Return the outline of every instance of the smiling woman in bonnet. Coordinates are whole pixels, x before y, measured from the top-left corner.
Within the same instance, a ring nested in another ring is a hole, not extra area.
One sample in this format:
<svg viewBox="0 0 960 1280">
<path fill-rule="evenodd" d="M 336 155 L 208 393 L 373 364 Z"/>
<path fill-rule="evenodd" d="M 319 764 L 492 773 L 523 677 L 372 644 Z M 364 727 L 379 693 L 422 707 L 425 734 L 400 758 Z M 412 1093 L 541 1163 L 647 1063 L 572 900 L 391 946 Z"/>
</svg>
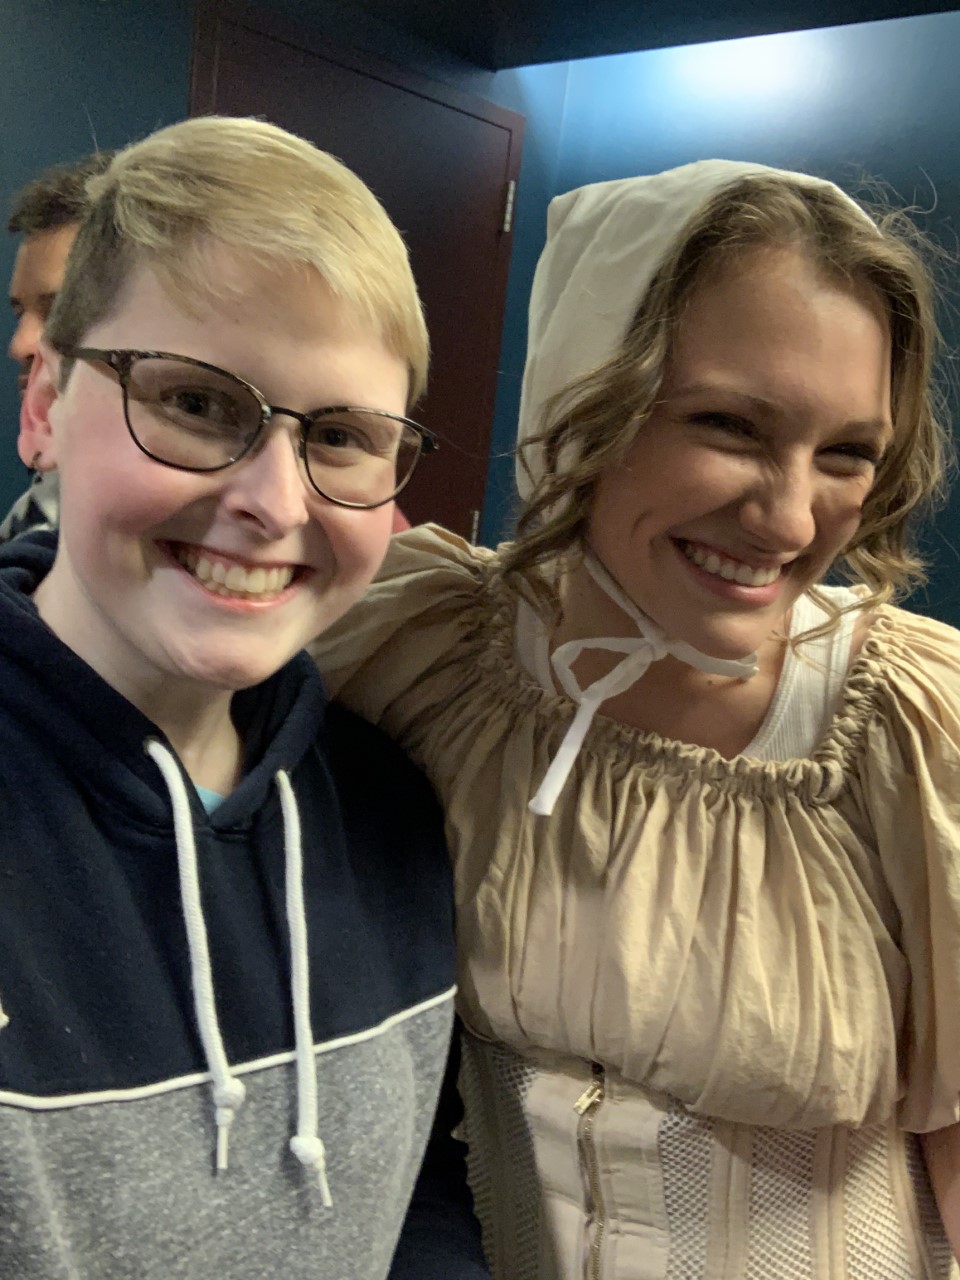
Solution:
<svg viewBox="0 0 960 1280">
<path fill-rule="evenodd" d="M 922 576 L 907 529 L 940 485 L 944 444 L 929 385 L 935 333 L 929 280 L 897 215 L 875 220 L 831 183 L 752 165 L 710 160 L 658 175 L 589 186 L 554 200 L 531 303 L 517 473 L 524 502 L 516 540 L 491 554 L 432 527 L 396 539 L 378 585 L 315 652 L 337 696 L 393 734 L 428 773 L 445 805 L 458 886 L 461 1013 L 467 1028 L 463 1077 L 474 1186 L 499 1280 L 684 1280 L 688 1277 L 865 1280 L 949 1276 L 960 1241 L 960 811 L 960 634 L 892 604 Z"/>
</svg>

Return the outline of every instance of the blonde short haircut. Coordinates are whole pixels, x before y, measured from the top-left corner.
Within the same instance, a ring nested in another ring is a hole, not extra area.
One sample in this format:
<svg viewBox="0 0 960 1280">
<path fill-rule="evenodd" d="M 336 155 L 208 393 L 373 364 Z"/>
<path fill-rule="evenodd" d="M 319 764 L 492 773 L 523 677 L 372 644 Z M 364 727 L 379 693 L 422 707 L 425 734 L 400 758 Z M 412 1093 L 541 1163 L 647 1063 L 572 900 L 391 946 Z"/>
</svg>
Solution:
<svg viewBox="0 0 960 1280">
<path fill-rule="evenodd" d="M 749 267 L 745 256 L 758 249 L 795 248 L 829 279 L 879 296 L 892 338 L 892 409 L 895 434 L 863 509 L 861 525 L 836 566 L 851 582 L 867 585 L 860 609 L 906 592 L 925 576 L 911 536 L 912 519 L 940 496 L 950 442 L 941 420 L 940 396 L 932 384 L 932 367 L 938 340 L 931 276 L 914 244 L 919 238 L 908 217 L 895 210 L 875 215 L 875 226 L 838 192 L 827 187 L 805 187 L 781 175 L 742 178 L 719 191 L 692 220 L 651 282 L 619 350 L 605 364 L 572 382 L 547 404 L 542 431 L 527 442 L 542 448 L 543 472 L 518 520 L 518 537 L 504 560 L 504 572 L 548 613 L 558 613 L 557 576 L 583 544 L 598 478 L 608 466 L 618 464 L 648 419 L 658 397 L 671 344 L 686 307 L 698 288 L 732 265 Z"/>
<path fill-rule="evenodd" d="M 389 350 L 407 363 L 410 371 L 409 405 L 417 400 L 425 388 L 429 351 L 426 329 L 404 241 L 371 190 L 339 161 L 297 136 L 260 120 L 211 116 L 191 119 L 165 128 L 117 153 L 106 172 L 89 180 L 87 189 L 90 205 L 71 255 L 66 277 L 47 326 L 47 338 L 55 345 L 79 345 L 91 327 L 109 315 L 134 267 L 146 263 L 177 303 L 190 312 L 198 298 L 213 302 L 230 289 L 217 275 L 211 245 L 224 245 L 259 265 L 292 264 L 314 268 L 334 294 L 372 325 Z"/>
</svg>

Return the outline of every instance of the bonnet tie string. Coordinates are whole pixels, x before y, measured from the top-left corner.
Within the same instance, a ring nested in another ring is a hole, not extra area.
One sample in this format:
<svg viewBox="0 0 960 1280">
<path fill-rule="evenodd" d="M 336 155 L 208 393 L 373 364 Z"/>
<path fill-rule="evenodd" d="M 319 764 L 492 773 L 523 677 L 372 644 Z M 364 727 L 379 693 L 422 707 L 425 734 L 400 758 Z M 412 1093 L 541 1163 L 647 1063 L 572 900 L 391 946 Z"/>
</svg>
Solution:
<svg viewBox="0 0 960 1280">
<path fill-rule="evenodd" d="M 591 550 L 587 549 L 584 555 L 585 567 L 601 590 L 618 605 L 641 633 L 636 637 L 602 637 L 570 641 L 558 646 L 551 658 L 553 669 L 563 690 L 579 707 L 536 793 L 527 807 L 537 815 L 550 815 L 573 767 L 594 718 L 602 703 L 628 689 L 642 677 L 653 662 L 672 656 L 689 665 L 711 674 L 748 680 L 758 672 L 757 654 L 738 660 L 717 659 L 701 652 L 685 642 L 672 640 L 630 600 Z M 585 650 L 601 650 L 625 654 L 624 658 L 609 672 L 583 690 L 571 669 Z"/>
</svg>

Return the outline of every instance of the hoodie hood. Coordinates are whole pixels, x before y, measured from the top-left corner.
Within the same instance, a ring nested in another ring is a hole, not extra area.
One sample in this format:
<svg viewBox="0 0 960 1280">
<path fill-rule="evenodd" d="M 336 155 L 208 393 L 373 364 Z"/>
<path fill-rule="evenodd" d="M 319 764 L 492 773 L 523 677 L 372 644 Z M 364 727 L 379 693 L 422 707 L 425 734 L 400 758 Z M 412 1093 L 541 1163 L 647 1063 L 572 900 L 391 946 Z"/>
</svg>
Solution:
<svg viewBox="0 0 960 1280">
<path fill-rule="evenodd" d="M 143 745 L 152 738 L 169 745 L 157 726 L 97 674 L 50 630 L 40 617 L 31 595 L 53 565 L 58 540 L 53 532 L 25 534 L 0 547 L 0 601 L 5 618 L 14 623 L 0 628 L 0 655 L 24 676 L 0 687 L 0 709 L 43 734 L 47 746 L 65 760 L 75 762 L 75 770 L 88 786 L 92 778 L 104 799 L 152 824 L 173 826 L 168 791 Z M 294 771 L 317 736 L 325 714 L 326 698 L 314 665 L 305 654 L 299 654 L 257 689 L 239 691 L 232 700 L 232 715 L 245 744 L 245 776 L 210 819 L 216 827 L 246 825 L 267 801 L 277 770 Z"/>
<path fill-rule="evenodd" d="M 54 563 L 55 538 L 25 536 L 0 549 L 0 790 L 3 806 L 0 914 L 0 1016 L 0 1179 L 6 1189 L 0 1234 L 3 1274 L 39 1280 L 68 1275 L 230 1276 L 235 1280 L 317 1277 L 448 1276 L 461 1259 L 479 1257 L 446 1116 L 439 1121 L 423 1188 L 413 1189 L 433 1124 L 452 1022 L 455 973 L 452 886 L 441 816 L 430 787 L 394 744 L 364 721 L 326 701 L 312 661 L 300 657 L 231 703 L 245 738 L 246 771 L 234 791 L 209 816 L 162 734 L 44 626 L 29 595 Z M 411 1213 L 406 1265 L 390 1266 L 412 1192 L 421 1202 Z M 441 1214 L 443 1229 L 424 1260 L 423 1225 Z"/>
<path fill-rule="evenodd" d="M 0 629 L 0 653 L 23 677 L 0 685 L 0 710 L 26 722 L 48 750 L 71 762 L 78 792 L 95 777 L 104 808 L 125 815 L 124 821 L 173 828 L 196 1023 L 211 1078 L 217 1136 L 216 1167 L 228 1169 L 228 1136 L 246 1096 L 245 1084 L 231 1071 L 224 1045 L 212 975 L 208 932 L 200 886 L 196 824 L 203 810 L 198 797 L 166 737 L 71 650 L 43 622 L 31 597 L 56 558 L 56 534 L 25 535 L 0 551 L 0 611 L 8 624 Z M 317 1088 L 310 1009 L 310 982 L 300 814 L 289 777 L 317 737 L 324 695 L 312 661 L 302 653 L 264 683 L 233 696 L 230 708 L 245 745 L 246 774 L 217 810 L 211 825 L 235 831 L 250 826 L 266 805 L 279 802 L 285 870 L 285 892 L 298 1091 L 298 1124 L 289 1147 L 300 1162 L 316 1174 L 325 1206 L 333 1204 L 326 1176 L 326 1152 L 318 1133 Z M 0 1008 L 0 1028 L 8 1021 Z M 267 797 L 275 787 L 277 800 Z"/>
<path fill-rule="evenodd" d="M 618 349 L 655 274 L 684 235 L 687 225 L 719 191 L 747 177 L 780 176 L 800 186 L 834 190 L 868 221 L 868 215 L 834 184 L 804 174 L 728 160 L 704 160 L 652 175 L 588 185 L 556 197 L 548 208 L 547 241 L 536 270 L 529 308 L 528 349 L 522 387 L 518 440 L 520 446 L 541 430 L 545 404 L 573 380 L 606 362 Z M 543 472 L 539 450 L 530 447 L 524 452 L 535 482 Z M 527 499 L 533 485 L 518 459 L 517 482 L 521 497 Z"/>
</svg>

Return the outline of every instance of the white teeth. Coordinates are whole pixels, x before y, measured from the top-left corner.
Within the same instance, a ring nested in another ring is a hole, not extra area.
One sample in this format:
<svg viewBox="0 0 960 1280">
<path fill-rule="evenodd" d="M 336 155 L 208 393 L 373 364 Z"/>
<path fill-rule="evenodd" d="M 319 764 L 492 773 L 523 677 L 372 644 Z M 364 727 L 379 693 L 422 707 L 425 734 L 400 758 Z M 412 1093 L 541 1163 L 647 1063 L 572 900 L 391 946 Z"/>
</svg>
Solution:
<svg viewBox="0 0 960 1280">
<path fill-rule="evenodd" d="M 741 585 L 758 587 L 768 585 L 776 580 L 781 574 L 781 568 L 753 569 L 741 562 L 722 558 L 715 552 L 703 549 L 693 544 L 684 542 L 682 548 L 686 556 L 700 568 L 711 574 Z"/>
<path fill-rule="evenodd" d="M 213 560 L 186 546 L 174 547 L 174 553 L 179 563 L 213 593 L 227 597 L 266 598 L 280 594 L 291 583 L 295 571 L 292 566 L 266 568 L 259 566 L 248 569 L 236 564 L 227 566 L 218 560 Z"/>
</svg>

